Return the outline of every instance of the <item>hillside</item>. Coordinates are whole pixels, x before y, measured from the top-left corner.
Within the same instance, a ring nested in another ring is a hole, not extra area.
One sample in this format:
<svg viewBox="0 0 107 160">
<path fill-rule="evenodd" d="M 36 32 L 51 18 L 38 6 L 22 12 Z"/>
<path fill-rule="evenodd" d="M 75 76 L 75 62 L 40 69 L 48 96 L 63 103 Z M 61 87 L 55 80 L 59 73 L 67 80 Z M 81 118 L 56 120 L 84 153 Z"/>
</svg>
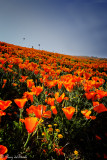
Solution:
<svg viewBox="0 0 107 160">
<path fill-rule="evenodd" d="M 105 58 L 74 56 L 60 54 L 32 48 L 28 48 L 2 42 L 0 42 L 0 159 L 8 159 L 17 157 L 20 159 L 49 160 L 47 159 L 58 160 L 90 160 L 94 159 L 98 160 L 107 159 L 106 149 L 107 147 L 107 85 L 107 59 Z"/>
</svg>

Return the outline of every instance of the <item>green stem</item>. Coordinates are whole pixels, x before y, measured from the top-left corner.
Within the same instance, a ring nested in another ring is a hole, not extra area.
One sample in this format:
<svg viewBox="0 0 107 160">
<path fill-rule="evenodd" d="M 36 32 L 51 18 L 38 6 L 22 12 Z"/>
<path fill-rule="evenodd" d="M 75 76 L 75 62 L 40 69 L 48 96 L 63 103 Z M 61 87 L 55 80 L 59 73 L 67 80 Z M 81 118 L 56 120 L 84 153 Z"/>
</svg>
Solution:
<svg viewBox="0 0 107 160">
<path fill-rule="evenodd" d="M 24 148 L 26 148 L 26 146 L 30 138 L 30 133 L 28 133 L 28 136 L 26 141 L 24 145 Z"/>
<path fill-rule="evenodd" d="M 19 126 L 20 128 L 22 124 L 20 120 L 22 117 L 22 115 L 23 109 L 19 109 L 20 113 L 19 122 Z"/>
<path fill-rule="evenodd" d="M 35 131 L 34 131 L 32 135 L 33 137 L 36 132 L 37 132 L 38 126 L 37 126 Z"/>
<path fill-rule="evenodd" d="M 19 109 L 20 113 L 20 116 L 19 121 L 22 117 L 22 115 L 23 109 Z"/>
</svg>

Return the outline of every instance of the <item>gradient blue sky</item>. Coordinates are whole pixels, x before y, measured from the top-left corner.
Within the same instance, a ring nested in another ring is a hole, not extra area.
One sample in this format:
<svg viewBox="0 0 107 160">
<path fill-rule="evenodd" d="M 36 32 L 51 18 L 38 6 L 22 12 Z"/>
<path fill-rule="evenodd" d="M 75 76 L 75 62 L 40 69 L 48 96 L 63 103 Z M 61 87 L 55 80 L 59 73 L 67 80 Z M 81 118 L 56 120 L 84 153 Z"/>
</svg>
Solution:
<svg viewBox="0 0 107 160">
<path fill-rule="evenodd" d="M 40 44 L 40 49 L 46 50 L 48 51 L 72 55 L 87 56 L 92 56 L 103 57 L 107 58 L 107 0 L 0 0 L 0 41 L 22 46 L 29 47 L 34 46 L 35 50 L 39 48 L 38 44 Z M 22 39 L 25 38 L 25 40 Z"/>
</svg>

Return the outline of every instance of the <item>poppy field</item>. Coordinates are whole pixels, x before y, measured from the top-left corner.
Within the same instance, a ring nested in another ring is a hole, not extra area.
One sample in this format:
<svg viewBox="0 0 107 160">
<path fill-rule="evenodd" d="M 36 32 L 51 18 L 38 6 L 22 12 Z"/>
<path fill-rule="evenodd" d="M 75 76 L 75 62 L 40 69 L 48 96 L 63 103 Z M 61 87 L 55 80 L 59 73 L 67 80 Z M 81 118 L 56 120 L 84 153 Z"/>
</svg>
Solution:
<svg viewBox="0 0 107 160">
<path fill-rule="evenodd" d="M 35 160 L 98 160 L 107 159 L 107 82 L 107 58 L 83 57 L 79 57 L 49 52 L 32 48 L 28 48 L 2 42 L 0 42 L 0 160 L 12 159 Z"/>
</svg>

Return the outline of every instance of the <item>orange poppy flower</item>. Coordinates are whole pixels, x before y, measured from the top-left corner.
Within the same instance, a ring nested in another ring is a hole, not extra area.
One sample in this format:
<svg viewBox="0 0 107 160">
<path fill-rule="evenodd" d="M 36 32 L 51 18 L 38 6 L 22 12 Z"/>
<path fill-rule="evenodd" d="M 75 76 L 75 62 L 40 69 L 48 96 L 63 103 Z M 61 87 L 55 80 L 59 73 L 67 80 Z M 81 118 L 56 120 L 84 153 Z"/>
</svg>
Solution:
<svg viewBox="0 0 107 160">
<path fill-rule="evenodd" d="M 8 65 L 9 68 L 12 69 L 13 65 Z"/>
<path fill-rule="evenodd" d="M 59 98 L 59 92 L 56 92 L 55 94 L 55 98 L 58 103 L 61 103 L 65 96 L 65 93 L 63 93 Z"/>
<path fill-rule="evenodd" d="M 25 64 L 21 64 L 20 62 L 19 67 L 21 69 L 27 68 L 26 67 L 26 65 Z"/>
<path fill-rule="evenodd" d="M 8 150 L 6 149 L 8 148 L 2 145 L 0 145 L 0 154 L 4 155 L 2 154 L 5 154 Z"/>
<path fill-rule="evenodd" d="M 90 116 L 91 112 L 92 111 L 90 111 L 86 109 L 86 110 L 81 111 L 82 114 L 88 119 L 93 119 L 93 120 L 97 118 L 94 116 Z"/>
<path fill-rule="evenodd" d="M 96 91 L 97 95 L 97 98 L 100 99 L 106 96 L 107 96 L 107 92 L 106 91 L 98 90 Z"/>
<path fill-rule="evenodd" d="M 65 114 L 66 117 L 69 121 L 71 119 L 75 111 L 75 108 L 71 106 L 64 108 L 62 108 L 62 109 Z"/>
<path fill-rule="evenodd" d="M 58 85 L 58 89 L 61 89 L 62 87 L 63 82 L 59 80 L 57 81 Z"/>
<path fill-rule="evenodd" d="M 36 86 L 32 86 L 31 92 L 32 91 L 34 95 L 38 96 L 43 90 L 43 87 L 39 86 L 35 87 Z"/>
<path fill-rule="evenodd" d="M 86 98 L 89 100 L 90 99 L 95 100 L 96 94 L 97 93 L 93 91 L 91 92 L 85 93 Z"/>
<path fill-rule="evenodd" d="M 7 81 L 7 79 L 3 79 L 3 83 L 2 87 L 3 89 Z"/>
<path fill-rule="evenodd" d="M 56 107 L 55 106 L 51 106 L 51 109 L 54 115 L 55 114 L 56 116 L 57 112 Z"/>
<path fill-rule="evenodd" d="M 57 84 L 57 80 L 50 80 L 52 81 L 47 81 L 47 86 L 50 88 L 55 87 Z"/>
<path fill-rule="evenodd" d="M 12 83 L 13 86 L 17 86 L 17 83 Z"/>
<path fill-rule="evenodd" d="M 55 98 L 56 100 L 59 96 L 59 92 L 56 92 L 55 94 Z"/>
<path fill-rule="evenodd" d="M 55 98 L 48 98 L 48 100 L 46 100 L 47 104 L 52 105 L 50 106 L 54 106 L 54 104 Z"/>
<path fill-rule="evenodd" d="M 89 84 L 85 83 L 84 85 L 83 83 L 85 92 L 89 92 L 91 88 L 92 89 L 93 88 L 91 84 Z M 86 82 L 87 82 L 87 81 L 86 80 Z"/>
<path fill-rule="evenodd" d="M 1 57 L 0 60 L 0 61 L 3 65 L 6 61 L 6 59 Z"/>
<path fill-rule="evenodd" d="M 21 76 L 22 79 L 19 79 L 20 82 L 25 82 L 25 80 L 26 80 L 28 76 Z"/>
<path fill-rule="evenodd" d="M 27 114 L 31 114 L 34 113 L 36 117 L 40 119 L 42 117 L 47 118 L 51 118 L 51 111 L 46 111 L 46 109 L 47 107 L 43 105 L 33 106 L 33 105 L 29 107 L 30 108 L 25 110 L 29 113 Z"/>
<path fill-rule="evenodd" d="M 101 103 L 100 105 L 99 102 L 93 102 L 93 110 L 97 112 L 98 113 L 104 112 L 107 111 L 107 108 Z"/>
<path fill-rule="evenodd" d="M 43 114 L 46 110 L 47 107 L 43 105 L 33 106 L 33 105 L 28 108 L 30 109 L 27 109 L 27 111 L 28 113 L 31 109 L 31 112 L 33 112 L 37 118 L 41 118 Z"/>
<path fill-rule="evenodd" d="M 83 74 L 83 75 L 86 80 L 88 80 L 91 76 L 91 74 L 86 72 Z"/>
<path fill-rule="evenodd" d="M 34 112 L 34 110 L 36 106 L 32 105 L 30 107 L 26 109 L 27 113 L 29 114 L 33 114 Z"/>
<path fill-rule="evenodd" d="M 43 79 L 41 78 L 39 78 L 40 82 L 43 83 Z"/>
<path fill-rule="evenodd" d="M 68 97 L 64 97 L 64 100 L 68 100 L 69 98 Z"/>
<path fill-rule="evenodd" d="M 37 70 L 34 70 L 34 73 L 37 75 L 39 71 L 40 70 L 35 69 Z"/>
<path fill-rule="evenodd" d="M 21 99 L 15 99 L 14 101 L 20 109 L 22 109 L 27 101 L 27 98 L 23 98 Z"/>
<path fill-rule="evenodd" d="M 46 118 L 51 118 L 51 111 L 49 110 L 45 112 L 44 111 L 43 117 Z"/>
<path fill-rule="evenodd" d="M 35 129 L 38 124 L 38 122 L 39 122 L 37 117 L 28 117 L 24 119 L 20 119 L 20 120 L 23 124 L 24 121 L 26 129 L 28 133 L 32 133 Z"/>
<path fill-rule="evenodd" d="M 60 148 L 56 148 L 54 149 L 56 153 L 58 156 L 63 155 L 64 155 L 64 151 L 63 153 L 62 151 L 64 147 Z"/>
<path fill-rule="evenodd" d="M 28 98 L 26 99 L 31 100 L 32 103 L 33 101 L 33 94 L 34 96 L 33 92 L 24 92 L 23 97 L 24 98 Z"/>
<path fill-rule="evenodd" d="M 92 77 L 92 81 L 93 80 L 97 82 L 99 79 L 98 77 Z"/>
<path fill-rule="evenodd" d="M 66 82 L 66 80 L 63 84 L 67 91 L 70 92 L 72 91 L 70 90 L 72 90 L 74 86 L 74 82 Z"/>
<path fill-rule="evenodd" d="M 0 116 L 3 116 L 7 114 L 1 110 L 0 111 Z"/>
<path fill-rule="evenodd" d="M 12 102 L 12 101 L 9 100 L 7 101 L 0 100 L 0 109 L 3 110 L 4 110 L 9 107 Z"/>
<path fill-rule="evenodd" d="M 33 79 L 27 79 L 27 87 L 30 88 L 33 86 L 34 86 L 34 84 Z"/>
</svg>

